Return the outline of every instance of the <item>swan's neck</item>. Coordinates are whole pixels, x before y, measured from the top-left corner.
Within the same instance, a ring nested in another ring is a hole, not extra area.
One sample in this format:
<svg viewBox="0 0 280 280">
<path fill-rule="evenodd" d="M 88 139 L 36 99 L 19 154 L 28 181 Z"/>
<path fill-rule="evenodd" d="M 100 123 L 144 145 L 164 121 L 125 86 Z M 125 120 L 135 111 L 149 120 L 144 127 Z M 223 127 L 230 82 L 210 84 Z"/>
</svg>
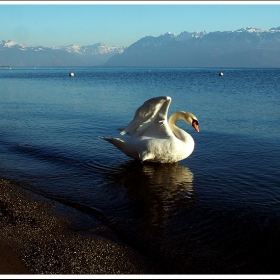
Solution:
<svg viewBox="0 0 280 280">
<path fill-rule="evenodd" d="M 181 140 L 185 140 L 190 136 L 188 133 L 181 129 L 176 125 L 179 120 L 183 120 L 186 121 L 186 112 L 174 112 L 170 117 L 168 121 L 169 126 L 176 137 Z"/>
</svg>

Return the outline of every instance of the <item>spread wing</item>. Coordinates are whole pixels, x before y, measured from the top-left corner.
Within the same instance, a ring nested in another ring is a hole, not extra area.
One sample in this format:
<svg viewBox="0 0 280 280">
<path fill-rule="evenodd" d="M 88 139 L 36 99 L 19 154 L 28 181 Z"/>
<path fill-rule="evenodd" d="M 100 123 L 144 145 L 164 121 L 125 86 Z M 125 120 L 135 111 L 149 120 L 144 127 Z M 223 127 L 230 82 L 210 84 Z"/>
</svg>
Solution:
<svg viewBox="0 0 280 280">
<path fill-rule="evenodd" d="M 167 118 L 168 112 L 169 107 L 171 102 L 171 97 L 167 96 L 160 96 L 162 97 L 157 97 L 150 99 L 145 102 L 137 109 L 133 119 L 124 130 L 120 131 L 122 135 L 127 134 L 133 137 L 140 136 L 149 136 L 164 137 L 168 137 L 172 133 L 169 127 Z"/>
</svg>

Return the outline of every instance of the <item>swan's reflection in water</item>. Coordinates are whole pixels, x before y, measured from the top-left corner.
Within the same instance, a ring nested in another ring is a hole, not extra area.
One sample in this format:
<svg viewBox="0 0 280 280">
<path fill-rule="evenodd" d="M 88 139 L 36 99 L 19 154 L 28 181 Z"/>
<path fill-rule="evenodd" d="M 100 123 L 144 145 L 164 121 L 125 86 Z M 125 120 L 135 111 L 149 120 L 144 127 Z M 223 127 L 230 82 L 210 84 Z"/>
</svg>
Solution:
<svg viewBox="0 0 280 280">
<path fill-rule="evenodd" d="M 186 167 L 178 163 L 172 164 L 141 163 L 137 161 L 133 161 L 120 165 L 117 169 L 117 171 L 109 174 L 107 174 L 107 180 L 109 180 L 119 187 L 121 186 L 125 188 L 129 199 L 133 206 L 135 212 L 138 219 L 142 219 L 147 225 L 165 227 L 168 220 L 173 216 L 179 215 L 181 210 L 194 204 L 196 199 L 196 196 L 193 190 L 193 173 Z"/>
</svg>

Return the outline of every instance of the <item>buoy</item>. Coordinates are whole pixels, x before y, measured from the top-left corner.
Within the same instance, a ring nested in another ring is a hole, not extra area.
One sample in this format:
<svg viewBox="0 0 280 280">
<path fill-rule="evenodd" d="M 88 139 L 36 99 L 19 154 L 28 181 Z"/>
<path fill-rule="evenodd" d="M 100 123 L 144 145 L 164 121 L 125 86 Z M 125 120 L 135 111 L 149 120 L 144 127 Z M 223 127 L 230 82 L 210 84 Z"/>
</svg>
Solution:
<svg viewBox="0 0 280 280">
<path fill-rule="evenodd" d="M 221 72 L 220 71 L 219 76 L 223 76 L 223 72 Z"/>
<path fill-rule="evenodd" d="M 73 77 L 74 75 L 74 73 L 72 72 L 68 74 L 70 75 L 69 76 Z"/>
</svg>

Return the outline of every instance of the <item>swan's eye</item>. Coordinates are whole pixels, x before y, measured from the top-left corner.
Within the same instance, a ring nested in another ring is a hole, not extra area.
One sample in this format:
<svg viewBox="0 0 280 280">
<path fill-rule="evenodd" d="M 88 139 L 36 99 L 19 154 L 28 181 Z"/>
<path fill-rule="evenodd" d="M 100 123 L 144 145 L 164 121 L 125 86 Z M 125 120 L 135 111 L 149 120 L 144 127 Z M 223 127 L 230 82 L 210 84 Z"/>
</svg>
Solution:
<svg viewBox="0 0 280 280">
<path fill-rule="evenodd" d="M 193 123 L 195 123 L 196 125 L 200 125 L 199 124 L 198 120 L 193 119 Z"/>
</svg>

